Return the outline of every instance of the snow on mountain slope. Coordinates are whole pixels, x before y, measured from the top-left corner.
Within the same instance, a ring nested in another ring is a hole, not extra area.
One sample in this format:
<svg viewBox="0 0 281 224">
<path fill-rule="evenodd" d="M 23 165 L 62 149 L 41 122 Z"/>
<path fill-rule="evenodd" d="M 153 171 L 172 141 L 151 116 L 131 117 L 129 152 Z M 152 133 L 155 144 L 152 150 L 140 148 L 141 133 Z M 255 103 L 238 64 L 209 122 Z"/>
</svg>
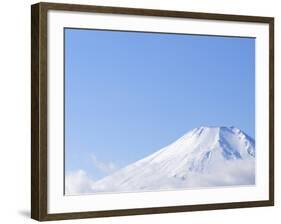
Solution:
<svg viewBox="0 0 281 224">
<path fill-rule="evenodd" d="M 140 160 L 135 162 L 96 182 L 91 185 L 92 192 L 125 192 L 155 190 L 168 189 L 178 189 L 194 187 L 205 187 L 243 185 L 248 185 L 255 184 L 255 142 L 242 131 L 234 127 L 201 127 L 192 130 L 173 143 Z"/>
</svg>

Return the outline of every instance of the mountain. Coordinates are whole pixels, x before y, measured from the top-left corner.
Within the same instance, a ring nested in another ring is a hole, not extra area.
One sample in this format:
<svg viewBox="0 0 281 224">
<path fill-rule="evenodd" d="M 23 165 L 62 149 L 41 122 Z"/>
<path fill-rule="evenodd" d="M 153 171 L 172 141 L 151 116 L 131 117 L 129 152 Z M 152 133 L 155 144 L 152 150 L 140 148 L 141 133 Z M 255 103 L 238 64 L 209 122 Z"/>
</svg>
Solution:
<svg viewBox="0 0 281 224">
<path fill-rule="evenodd" d="M 250 185 L 255 184 L 255 141 L 246 134 L 237 128 L 233 127 L 201 127 L 192 130 L 171 144 L 142 159 L 135 162 L 121 169 L 110 175 L 99 180 L 92 184 L 91 188 L 93 192 L 121 192 L 144 191 L 167 189 L 179 189 L 186 188 L 226 186 L 241 185 Z"/>
</svg>

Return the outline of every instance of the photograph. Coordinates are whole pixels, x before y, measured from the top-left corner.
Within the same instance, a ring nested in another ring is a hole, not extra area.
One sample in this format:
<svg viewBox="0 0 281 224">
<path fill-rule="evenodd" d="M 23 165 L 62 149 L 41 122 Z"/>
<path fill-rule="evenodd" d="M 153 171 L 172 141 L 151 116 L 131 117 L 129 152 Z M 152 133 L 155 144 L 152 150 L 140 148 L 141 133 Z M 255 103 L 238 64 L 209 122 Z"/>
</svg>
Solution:
<svg viewBox="0 0 281 224">
<path fill-rule="evenodd" d="M 227 36 L 180 33 L 170 33 L 78 28 L 65 26 L 64 31 L 64 189 L 65 195 L 72 195 L 161 191 L 172 191 L 207 188 L 248 187 L 256 184 L 255 117 L 255 57 L 256 39 L 252 37 Z"/>
<path fill-rule="evenodd" d="M 50 3 L 40 2 L 31 7 L 31 208 L 31 217 L 39 221 L 141 215 L 270 206 L 274 205 L 274 17 L 232 14 L 221 14 L 206 10 L 199 12 L 162 9 Z"/>
</svg>

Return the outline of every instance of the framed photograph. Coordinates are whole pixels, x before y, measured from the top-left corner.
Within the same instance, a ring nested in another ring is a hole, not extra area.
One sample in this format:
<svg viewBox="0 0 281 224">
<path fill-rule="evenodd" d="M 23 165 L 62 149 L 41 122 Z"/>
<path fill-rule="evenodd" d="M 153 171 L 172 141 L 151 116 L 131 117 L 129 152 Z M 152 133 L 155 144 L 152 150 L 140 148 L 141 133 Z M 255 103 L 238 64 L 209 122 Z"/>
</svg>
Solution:
<svg viewBox="0 0 281 224">
<path fill-rule="evenodd" d="M 51 220 L 163 213 L 264 206 L 272 206 L 274 202 L 274 18 L 268 17 L 217 14 L 176 11 L 47 3 L 32 4 L 32 67 L 32 148 L 32 208 L 31 217 L 40 221 Z"/>
</svg>

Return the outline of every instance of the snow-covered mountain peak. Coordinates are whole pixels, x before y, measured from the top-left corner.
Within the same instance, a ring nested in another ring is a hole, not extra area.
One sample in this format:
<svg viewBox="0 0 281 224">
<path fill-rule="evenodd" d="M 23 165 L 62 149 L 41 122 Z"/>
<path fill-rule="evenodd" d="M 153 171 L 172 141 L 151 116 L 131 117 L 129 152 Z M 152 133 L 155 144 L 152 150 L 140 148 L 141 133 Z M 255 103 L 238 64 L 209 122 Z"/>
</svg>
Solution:
<svg viewBox="0 0 281 224">
<path fill-rule="evenodd" d="M 193 133 L 191 134 L 196 134 L 200 136 L 203 132 L 211 134 L 217 133 L 217 134 L 225 132 L 232 132 L 234 134 L 239 134 L 243 133 L 240 129 L 233 126 L 227 127 L 229 126 L 200 126 L 202 127 L 195 128 L 190 131 L 187 133 L 185 134 L 187 135 Z"/>
<path fill-rule="evenodd" d="M 116 189 L 120 191 L 132 191 L 145 189 L 148 190 L 174 187 L 198 186 L 202 187 L 207 186 L 220 185 L 219 182 L 225 182 L 226 180 L 217 179 L 215 183 L 211 181 L 202 184 L 202 180 L 213 172 L 215 176 L 224 170 L 228 176 L 227 170 L 230 167 L 239 170 L 241 165 L 247 167 L 250 163 L 252 167 L 244 172 L 250 172 L 250 176 L 252 177 L 255 158 L 255 141 L 239 129 L 234 127 L 213 127 L 203 126 L 198 128 L 193 129 L 171 144 L 142 159 L 137 161 L 94 183 L 92 187 L 94 191 L 115 191 Z M 229 179 L 227 181 L 234 181 L 232 176 L 236 171 L 231 170 Z M 254 182 L 253 178 L 248 179 L 243 183 Z"/>
<path fill-rule="evenodd" d="M 179 150 L 184 147 L 188 153 L 193 151 L 198 153 L 201 151 L 209 151 L 218 147 L 224 150 L 227 148 L 231 151 L 235 151 L 235 149 L 241 149 L 243 143 L 248 147 L 253 146 L 252 152 L 250 154 L 254 155 L 254 140 L 253 140 L 243 132 L 239 129 L 234 127 L 225 127 L 201 126 L 190 131 L 169 146 L 170 150 Z M 240 150 L 242 154 L 247 155 L 247 153 L 244 153 Z M 166 150 L 167 147 L 163 148 Z"/>
</svg>

